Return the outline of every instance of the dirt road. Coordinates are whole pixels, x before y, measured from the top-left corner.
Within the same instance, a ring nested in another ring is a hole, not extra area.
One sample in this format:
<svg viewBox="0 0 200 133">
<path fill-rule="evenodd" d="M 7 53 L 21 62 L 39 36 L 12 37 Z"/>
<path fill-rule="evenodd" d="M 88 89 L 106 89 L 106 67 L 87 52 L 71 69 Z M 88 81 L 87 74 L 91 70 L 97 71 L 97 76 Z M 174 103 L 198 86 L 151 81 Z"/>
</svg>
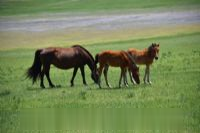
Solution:
<svg viewBox="0 0 200 133">
<path fill-rule="evenodd" d="M 0 21 L 0 31 L 20 31 L 37 32 L 41 32 L 54 30 L 71 29 L 75 28 L 86 29 L 107 30 L 111 30 L 127 28 L 135 28 L 161 26 L 168 25 L 168 26 L 172 25 L 187 24 L 199 24 L 200 22 L 200 12 L 198 11 L 171 11 L 173 12 L 167 11 L 169 12 L 145 13 L 129 13 L 123 14 L 95 15 L 86 15 L 88 14 L 81 15 L 71 16 L 63 14 L 58 14 L 54 16 L 53 15 L 49 16 L 33 18 L 25 18 L 16 20 L 14 19 L 9 19 L 1 18 Z"/>
</svg>

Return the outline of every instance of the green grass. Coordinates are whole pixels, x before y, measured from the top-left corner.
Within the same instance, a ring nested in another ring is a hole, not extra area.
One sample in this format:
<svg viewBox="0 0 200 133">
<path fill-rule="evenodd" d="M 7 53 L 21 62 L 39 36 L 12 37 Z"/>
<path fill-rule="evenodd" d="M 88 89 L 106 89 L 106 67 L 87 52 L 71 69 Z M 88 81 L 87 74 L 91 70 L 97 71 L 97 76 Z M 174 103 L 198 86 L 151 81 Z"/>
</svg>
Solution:
<svg viewBox="0 0 200 133">
<path fill-rule="evenodd" d="M 19 118 L 17 116 L 17 112 L 26 108 L 32 109 L 43 108 L 59 108 L 70 109 L 93 108 L 109 108 L 113 109 L 122 108 L 137 108 L 147 110 L 151 108 L 154 109 L 180 109 L 186 112 L 186 116 L 185 123 L 187 123 L 185 131 L 189 133 L 194 132 L 200 132 L 200 126 L 200 78 L 200 33 L 194 33 L 192 34 L 188 34 L 172 36 L 158 37 L 138 40 L 130 39 L 126 41 L 120 41 L 105 43 L 101 43 L 84 46 L 94 55 L 102 50 L 113 49 L 123 49 L 125 50 L 131 47 L 139 48 L 140 49 L 148 47 L 153 42 L 160 42 L 160 57 L 158 61 L 155 61 L 151 69 L 152 85 L 146 85 L 142 83 L 136 86 L 130 84 L 129 88 L 124 88 L 120 89 L 117 87 L 120 73 L 119 68 L 110 68 L 109 70 L 108 77 L 109 81 L 114 88 L 110 89 L 106 88 L 105 81 L 102 75 L 102 85 L 105 89 L 98 89 L 98 86 L 93 84 L 93 82 L 90 78 L 90 73 L 88 68 L 86 68 L 86 79 L 89 86 L 84 86 L 79 71 L 77 74 L 75 81 L 75 87 L 69 87 L 72 74 L 72 70 L 65 71 L 57 69 L 54 67 L 51 68 L 51 77 L 53 82 L 62 86 L 61 88 L 53 89 L 40 89 L 38 81 L 35 85 L 31 85 L 31 80 L 25 80 L 25 76 L 24 76 L 26 69 L 32 65 L 34 53 L 35 49 L 21 49 L 5 51 L 0 51 L 0 102 L 1 116 L 0 114 L 1 129 L 9 131 L 16 131 L 18 128 L 18 123 L 16 122 Z M 141 81 L 144 75 L 144 66 L 140 66 Z M 45 84 L 47 88 L 48 86 L 47 82 L 45 78 Z"/>
<path fill-rule="evenodd" d="M 176 9 L 180 7 L 193 9 L 194 6 L 198 8 L 200 4 L 199 0 L 146 0 L 95 0 L 58 0 L 60 1 L 54 0 L 1 0 L 0 3 L 0 14 L 1 16 L 26 14 L 30 15 L 31 14 L 46 13 L 67 12 L 87 12 L 104 11 L 108 11 L 119 10 L 120 8 L 120 11 L 127 10 L 142 9 L 146 10 L 147 9 L 157 10 L 161 8 L 163 8 L 167 9 L 172 8 Z"/>
</svg>

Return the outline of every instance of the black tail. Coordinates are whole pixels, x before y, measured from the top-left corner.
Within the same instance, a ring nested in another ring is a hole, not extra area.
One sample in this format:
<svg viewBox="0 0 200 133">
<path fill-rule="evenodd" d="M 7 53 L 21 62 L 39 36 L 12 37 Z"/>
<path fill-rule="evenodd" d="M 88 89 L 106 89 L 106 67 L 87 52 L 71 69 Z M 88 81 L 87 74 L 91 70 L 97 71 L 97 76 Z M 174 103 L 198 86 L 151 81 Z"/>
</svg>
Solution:
<svg viewBox="0 0 200 133">
<path fill-rule="evenodd" d="M 95 59 L 95 64 L 97 64 L 99 60 L 98 61 L 99 55 L 100 54 L 96 54 Z"/>
<path fill-rule="evenodd" d="M 26 74 L 27 74 L 27 78 L 32 79 L 33 83 L 33 85 L 36 81 L 38 77 L 39 79 L 41 72 L 41 67 L 42 65 L 40 59 L 40 54 L 41 50 L 37 50 L 35 53 L 35 56 L 33 64 L 27 71 Z"/>
</svg>

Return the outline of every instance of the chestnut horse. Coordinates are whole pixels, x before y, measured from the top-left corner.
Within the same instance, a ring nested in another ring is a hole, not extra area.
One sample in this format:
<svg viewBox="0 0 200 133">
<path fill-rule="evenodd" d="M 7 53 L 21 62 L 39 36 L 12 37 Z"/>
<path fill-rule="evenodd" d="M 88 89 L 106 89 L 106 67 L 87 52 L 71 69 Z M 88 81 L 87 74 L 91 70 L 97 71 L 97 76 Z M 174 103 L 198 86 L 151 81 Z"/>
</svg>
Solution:
<svg viewBox="0 0 200 133">
<path fill-rule="evenodd" d="M 146 65 L 145 76 L 144 74 L 144 79 L 143 79 L 145 84 L 147 83 L 151 84 L 150 77 L 150 66 L 153 62 L 154 59 L 158 60 L 159 48 L 159 44 L 153 43 L 148 47 L 148 48 L 143 50 L 139 50 L 132 48 L 128 49 L 128 53 L 134 58 L 136 64 L 142 65 Z M 134 80 L 133 80 L 130 72 L 129 70 L 130 77 L 132 82 L 134 83 Z"/>
<path fill-rule="evenodd" d="M 86 49 L 79 45 L 75 45 L 69 48 L 63 48 L 53 47 L 41 49 L 36 50 L 33 64 L 27 71 L 27 77 L 33 80 L 33 85 L 38 78 L 42 79 L 41 80 L 40 85 L 41 88 L 45 88 L 43 81 L 44 75 L 46 75 L 50 87 L 55 87 L 50 78 L 49 72 L 50 70 L 50 65 L 52 64 L 58 68 L 63 69 L 67 69 L 74 68 L 73 75 L 71 79 L 71 86 L 73 86 L 75 82 L 73 82 L 77 72 L 78 68 L 80 68 L 82 77 L 83 79 L 83 84 L 87 85 L 85 78 L 84 66 L 87 64 L 91 71 L 91 78 L 95 81 L 93 82 L 98 83 L 98 81 L 97 68 L 93 57 Z"/>
<path fill-rule="evenodd" d="M 134 61 L 131 56 L 127 52 L 123 51 L 117 51 L 107 50 L 109 51 L 104 51 L 96 55 L 95 60 L 96 65 L 99 61 L 99 66 L 98 70 L 99 74 L 99 88 L 101 88 L 101 78 L 100 80 L 102 72 L 103 68 L 104 70 L 104 75 L 106 83 L 106 84 L 109 88 L 111 87 L 109 83 L 108 82 L 107 77 L 108 67 L 111 66 L 116 67 L 120 67 L 121 69 L 121 73 L 119 81 L 119 88 L 121 87 L 121 83 L 122 77 L 125 79 L 126 69 L 129 68 L 131 70 L 133 77 L 138 84 L 140 83 L 139 76 L 139 69 L 136 65 Z M 126 85 L 125 81 L 124 79 L 124 85 Z"/>
</svg>

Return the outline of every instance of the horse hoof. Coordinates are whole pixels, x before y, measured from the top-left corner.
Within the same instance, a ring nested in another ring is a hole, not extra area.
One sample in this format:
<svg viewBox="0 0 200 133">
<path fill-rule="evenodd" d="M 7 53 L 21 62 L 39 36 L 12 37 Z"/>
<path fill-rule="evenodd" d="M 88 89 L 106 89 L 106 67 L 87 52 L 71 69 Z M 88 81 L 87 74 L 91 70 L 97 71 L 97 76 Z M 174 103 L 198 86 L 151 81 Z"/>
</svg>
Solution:
<svg viewBox="0 0 200 133">
<path fill-rule="evenodd" d="M 108 87 L 111 89 L 112 89 L 112 86 L 109 85 Z"/>
<path fill-rule="evenodd" d="M 61 85 L 56 85 L 56 88 L 61 88 Z"/>
<path fill-rule="evenodd" d="M 147 82 L 150 84 L 148 85 L 152 85 L 152 82 L 151 81 Z"/>
<path fill-rule="evenodd" d="M 44 89 L 45 89 L 45 86 L 44 85 L 40 85 L 41 88 Z"/>
</svg>

